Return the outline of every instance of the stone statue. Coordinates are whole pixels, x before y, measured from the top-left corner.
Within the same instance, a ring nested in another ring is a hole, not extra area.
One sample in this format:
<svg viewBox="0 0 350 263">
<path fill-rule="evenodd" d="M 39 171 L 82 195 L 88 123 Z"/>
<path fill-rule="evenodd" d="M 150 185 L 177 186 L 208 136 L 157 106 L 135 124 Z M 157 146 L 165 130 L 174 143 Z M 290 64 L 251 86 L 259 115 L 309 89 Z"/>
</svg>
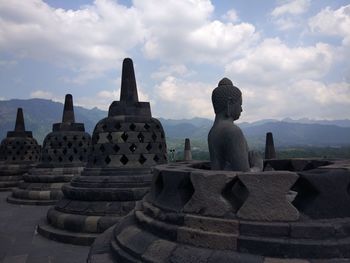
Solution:
<svg viewBox="0 0 350 263">
<path fill-rule="evenodd" d="M 217 88 L 215 88 L 212 94 L 212 101 L 214 109 L 216 115 L 213 127 L 211 129 L 208 136 L 208 142 L 210 155 L 211 167 L 212 170 L 218 170 L 249 171 L 261 171 L 263 166 L 262 159 L 257 152 L 249 151 L 248 146 L 245 138 L 240 128 L 233 123 L 234 121 L 239 119 L 242 111 L 242 94 L 240 90 L 232 84 L 231 80 L 227 78 L 223 78 L 219 83 Z"/>
</svg>

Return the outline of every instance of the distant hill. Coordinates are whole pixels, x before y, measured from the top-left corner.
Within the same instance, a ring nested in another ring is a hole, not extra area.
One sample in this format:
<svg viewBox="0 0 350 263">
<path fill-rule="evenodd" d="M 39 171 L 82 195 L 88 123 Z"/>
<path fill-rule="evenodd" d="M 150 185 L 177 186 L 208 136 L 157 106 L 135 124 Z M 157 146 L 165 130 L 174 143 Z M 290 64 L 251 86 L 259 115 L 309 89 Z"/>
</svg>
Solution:
<svg viewBox="0 0 350 263">
<path fill-rule="evenodd" d="M 62 122 L 63 104 L 61 103 L 43 99 L 30 99 L 26 100 L 18 99 L 11 99 L 13 100 L 0 101 L 0 138 L 5 138 L 7 131 L 14 129 L 17 109 L 19 107 L 23 108 L 26 129 L 32 131 L 35 138 L 41 143 L 46 135 L 52 130 L 52 123 Z M 86 132 L 92 133 L 96 123 L 101 119 L 107 116 L 107 112 L 96 108 L 88 110 L 82 107 L 74 107 L 76 122 L 83 122 L 85 125 Z"/>
<path fill-rule="evenodd" d="M 272 119 L 268 119 L 250 123 L 244 122 L 238 124 L 242 129 L 247 138 L 249 145 L 254 148 L 263 148 L 265 143 L 265 136 L 266 132 L 273 132 L 276 147 L 304 146 L 327 147 L 350 146 L 350 120 L 313 120 L 307 119 L 295 120 L 287 118 L 281 121 Z M 24 110 L 25 123 L 28 130 L 31 130 L 40 143 L 46 135 L 52 128 L 52 124 L 61 121 L 63 108 L 63 104 L 61 103 L 43 99 L 32 99 L 24 100 L 14 99 L 6 101 L 0 101 L 0 137 L 4 138 L 8 130 L 13 130 L 17 108 L 21 106 Z M 207 151 L 207 135 L 213 123 L 213 120 L 202 118 L 198 118 L 174 120 L 159 118 L 164 128 L 169 145 L 177 145 L 182 142 L 187 137 L 194 141 L 196 146 L 200 150 Z M 86 109 L 82 107 L 75 107 L 75 113 L 76 121 L 84 123 L 87 132 L 92 133 L 95 126 L 98 121 L 107 116 L 107 112 L 96 108 L 92 109 Z"/>
</svg>

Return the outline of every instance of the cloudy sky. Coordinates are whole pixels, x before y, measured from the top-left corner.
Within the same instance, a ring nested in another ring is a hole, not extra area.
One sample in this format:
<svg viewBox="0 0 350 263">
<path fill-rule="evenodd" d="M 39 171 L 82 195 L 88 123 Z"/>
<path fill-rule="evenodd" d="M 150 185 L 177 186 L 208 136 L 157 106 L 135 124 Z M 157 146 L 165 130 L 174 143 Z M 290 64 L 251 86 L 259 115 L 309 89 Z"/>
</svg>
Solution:
<svg viewBox="0 0 350 263">
<path fill-rule="evenodd" d="M 243 108 L 242 121 L 250 121 L 267 118 L 296 118 L 333 119 L 350 118 L 350 0 L 271 0 L 263 1 L 247 0 L 243 1 L 223 0 L 19 0 L 0 0 L 0 96 L 1 100 L 15 98 L 45 98 L 61 101 L 66 93 L 73 93 L 75 104 L 90 108 L 107 109 L 113 100 L 119 100 L 121 65 L 124 57 L 131 57 L 134 61 L 140 99 L 151 102 L 153 116 L 169 118 L 213 117 L 210 95 L 222 77 L 229 77 L 243 92 Z"/>
</svg>

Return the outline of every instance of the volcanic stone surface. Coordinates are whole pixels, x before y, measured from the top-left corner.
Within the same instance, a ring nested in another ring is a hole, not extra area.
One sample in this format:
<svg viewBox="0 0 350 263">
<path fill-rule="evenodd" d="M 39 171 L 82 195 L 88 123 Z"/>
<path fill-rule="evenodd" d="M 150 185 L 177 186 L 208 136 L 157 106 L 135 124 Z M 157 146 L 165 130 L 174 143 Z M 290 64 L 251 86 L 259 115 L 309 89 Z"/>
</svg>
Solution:
<svg viewBox="0 0 350 263">
<path fill-rule="evenodd" d="M 61 189 L 62 185 L 69 182 L 73 176 L 79 175 L 87 161 L 91 142 L 91 136 L 85 132 L 84 124 L 75 122 L 72 94 L 66 94 L 62 122 L 53 124 L 53 131 L 46 136 L 43 143 L 41 162 L 34 168 L 29 170 L 27 174 L 23 175 L 23 180 L 18 187 L 13 190 L 12 195 L 7 198 L 8 202 L 18 204 L 41 205 L 51 205 L 56 203 L 63 195 Z"/>
<path fill-rule="evenodd" d="M 330 160 L 299 160 L 290 160 L 298 168 L 298 172 L 282 170 L 252 173 L 210 170 L 208 163 L 188 162 L 156 166 L 150 193 L 139 202 L 133 211 L 117 225 L 110 228 L 96 239 L 90 251 L 88 262 L 93 263 L 128 262 L 271 262 L 294 262 L 298 263 L 317 262 L 350 262 L 350 235 L 349 226 L 350 222 L 348 202 L 348 197 L 344 190 L 349 183 L 345 178 L 350 177 L 350 161 Z M 299 193 L 293 203 L 286 197 L 291 187 Z M 343 199 L 336 207 L 339 211 L 332 210 L 328 212 L 330 200 L 336 201 L 339 197 Z M 277 165 L 278 160 L 274 160 L 273 167 L 290 167 L 286 159 Z M 316 189 L 309 195 L 310 188 Z M 326 184 L 330 186 L 325 194 Z M 316 213 L 317 208 L 322 211 Z M 326 206 L 323 210 L 322 203 Z"/>
<path fill-rule="evenodd" d="M 47 224 L 39 225 L 38 232 L 45 236 L 59 241 L 85 245 L 91 244 L 97 235 L 116 223 L 133 209 L 137 201 L 141 199 L 148 192 L 152 177 L 151 168 L 155 165 L 167 162 L 167 152 L 164 132 L 161 123 L 151 116 L 150 104 L 146 102 L 139 102 L 132 60 L 127 58 L 123 63 L 120 101 L 114 101 L 110 106 L 108 116 L 97 123 L 92 138 L 92 149 L 87 166 L 79 177 L 75 177 L 69 185 L 63 186 L 64 198 L 58 202 L 56 206 L 48 211 L 47 218 Z"/>
<path fill-rule="evenodd" d="M 31 131 L 26 131 L 24 121 L 23 112 L 22 108 L 18 108 L 17 113 L 15 127 L 14 131 L 9 131 L 6 138 L 2 140 L 0 147 L 0 191 L 11 191 L 13 187 L 17 186 L 22 178 L 22 175 L 35 165 L 39 161 L 41 148 L 33 137 Z"/>
</svg>

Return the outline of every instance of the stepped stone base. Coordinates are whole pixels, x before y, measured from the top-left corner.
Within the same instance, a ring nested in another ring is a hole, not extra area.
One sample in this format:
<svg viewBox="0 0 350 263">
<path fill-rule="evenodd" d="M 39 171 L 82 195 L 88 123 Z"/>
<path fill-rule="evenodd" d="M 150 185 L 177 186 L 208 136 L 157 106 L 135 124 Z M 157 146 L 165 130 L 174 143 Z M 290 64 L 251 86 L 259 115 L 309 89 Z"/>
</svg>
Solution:
<svg viewBox="0 0 350 263">
<path fill-rule="evenodd" d="M 321 162 L 310 169 L 304 165 L 304 161 L 297 162 L 299 173 L 285 171 L 272 171 L 256 173 L 247 173 L 207 170 L 207 163 L 181 163 L 155 166 L 151 192 L 138 202 L 134 210 L 117 225 L 112 227 L 95 241 L 91 248 L 88 263 L 133 262 L 206 262 L 312 263 L 350 262 L 350 222 L 348 202 L 334 204 L 340 211 L 335 215 L 321 210 L 326 199 L 324 185 L 332 186 L 339 182 L 339 186 L 327 188 L 327 196 L 344 196 L 349 183 L 350 169 L 349 162 L 340 162 L 334 161 L 327 163 Z M 294 201 L 288 200 L 287 196 L 292 185 L 297 189 L 297 196 Z M 239 213 L 246 210 L 249 212 Z"/>
<path fill-rule="evenodd" d="M 22 179 L 23 174 L 27 173 L 29 169 L 30 169 L 34 166 L 33 165 L 23 164 L 0 164 L 0 191 L 12 191 L 13 188 L 17 187 Z"/>
<path fill-rule="evenodd" d="M 63 167 L 61 168 L 35 168 L 31 170 L 27 174 L 23 175 L 23 180 L 19 183 L 18 187 L 13 189 L 11 196 L 7 197 L 7 201 L 14 204 L 35 205 L 53 205 L 64 196 L 61 189 L 63 185 L 69 183 L 73 177 L 79 175 L 83 168 L 84 167 Z"/>
<path fill-rule="evenodd" d="M 72 243 L 82 245 L 91 245 L 91 238 L 100 234 L 110 227 L 116 224 L 134 208 L 137 201 L 141 199 L 149 191 L 152 175 L 149 170 L 143 169 L 128 170 L 114 169 L 102 169 L 86 168 L 82 173 L 82 175 L 74 178 L 69 184 L 64 185 L 63 189 L 64 198 L 58 201 L 54 207 L 50 208 L 47 214 L 47 222 L 43 225 L 39 225 L 39 228 L 46 228 L 46 237 L 51 238 L 64 243 Z M 73 239 L 68 233 L 75 237 Z"/>
<path fill-rule="evenodd" d="M 64 243 L 74 244 L 77 245 L 90 246 L 93 242 L 97 236 L 97 234 L 95 233 L 90 233 L 72 232 L 61 229 L 58 229 L 51 226 L 45 223 L 41 223 L 43 224 L 39 224 L 37 229 L 38 233 L 47 238 L 53 240 L 58 241 Z"/>
</svg>

